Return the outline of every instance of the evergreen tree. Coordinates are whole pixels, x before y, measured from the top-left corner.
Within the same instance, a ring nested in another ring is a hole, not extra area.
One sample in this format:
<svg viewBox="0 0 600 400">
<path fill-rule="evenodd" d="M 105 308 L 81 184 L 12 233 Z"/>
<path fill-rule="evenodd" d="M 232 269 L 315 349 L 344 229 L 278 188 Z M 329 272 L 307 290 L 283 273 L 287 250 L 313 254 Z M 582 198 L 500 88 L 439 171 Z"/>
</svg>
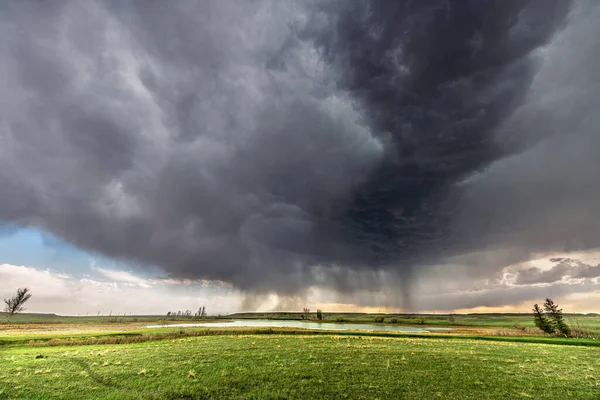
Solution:
<svg viewBox="0 0 600 400">
<path fill-rule="evenodd" d="M 570 336 L 570 330 L 568 326 L 564 320 L 562 313 L 562 309 L 559 309 L 557 304 L 554 303 L 552 299 L 546 298 L 544 305 L 544 309 L 551 319 L 551 324 L 554 330 L 559 332 L 565 336 Z"/>
<path fill-rule="evenodd" d="M 551 334 L 555 332 L 555 328 L 545 316 L 544 312 L 538 304 L 535 304 L 533 308 L 534 318 L 534 322 L 537 327 L 541 330 L 546 333 Z"/>
</svg>

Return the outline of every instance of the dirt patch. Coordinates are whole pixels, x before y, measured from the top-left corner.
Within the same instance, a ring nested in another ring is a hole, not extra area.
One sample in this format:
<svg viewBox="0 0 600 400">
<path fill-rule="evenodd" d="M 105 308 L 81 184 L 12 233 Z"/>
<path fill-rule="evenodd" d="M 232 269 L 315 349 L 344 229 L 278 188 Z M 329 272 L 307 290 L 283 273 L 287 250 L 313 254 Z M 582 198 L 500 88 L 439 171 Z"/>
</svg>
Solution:
<svg viewBox="0 0 600 400">
<path fill-rule="evenodd" d="M 29 335 L 46 334 L 50 332 L 54 334 L 71 334 L 97 332 L 102 332 L 106 333 L 115 332 L 121 332 L 131 330 L 140 329 L 145 327 L 145 323 L 131 323 L 127 324 L 111 325 L 103 324 L 34 324 L 12 325 L 0 325 L 0 336 Z"/>
</svg>

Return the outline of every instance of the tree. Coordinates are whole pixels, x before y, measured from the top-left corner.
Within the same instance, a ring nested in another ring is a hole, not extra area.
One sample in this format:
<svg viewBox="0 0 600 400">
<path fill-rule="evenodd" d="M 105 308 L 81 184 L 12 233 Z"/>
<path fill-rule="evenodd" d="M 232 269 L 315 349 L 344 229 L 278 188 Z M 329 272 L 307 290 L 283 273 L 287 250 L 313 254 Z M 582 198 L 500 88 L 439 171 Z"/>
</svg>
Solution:
<svg viewBox="0 0 600 400">
<path fill-rule="evenodd" d="M 323 316 L 322 311 L 321 309 L 317 309 L 316 316 L 317 314 L 317 319 L 320 320 L 322 320 Z"/>
<path fill-rule="evenodd" d="M 551 325 L 553 326 L 554 330 L 559 332 L 565 336 L 570 336 L 570 330 L 568 326 L 565 322 L 562 313 L 562 309 L 559 309 L 557 304 L 554 303 L 552 299 L 546 298 L 544 305 L 544 309 L 551 319 Z"/>
<path fill-rule="evenodd" d="M 17 294 L 13 297 L 8 299 L 4 299 L 5 305 L 5 311 L 8 315 L 8 319 L 10 320 L 14 314 L 25 310 L 24 305 L 32 296 L 28 288 L 17 288 Z"/>
<path fill-rule="evenodd" d="M 201 306 L 198 311 L 198 316 L 201 318 L 205 318 L 207 315 L 206 311 L 206 307 L 205 306 Z"/>
<path fill-rule="evenodd" d="M 309 319 L 310 317 L 310 309 L 306 307 L 304 308 L 303 309 L 303 314 L 301 316 L 302 319 Z"/>
<path fill-rule="evenodd" d="M 552 335 L 555 331 L 555 329 L 547 318 L 544 312 L 538 304 L 535 304 L 533 308 L 534 318 L 534 322 L 537 327 L 544 332 Z"/>
</svg>

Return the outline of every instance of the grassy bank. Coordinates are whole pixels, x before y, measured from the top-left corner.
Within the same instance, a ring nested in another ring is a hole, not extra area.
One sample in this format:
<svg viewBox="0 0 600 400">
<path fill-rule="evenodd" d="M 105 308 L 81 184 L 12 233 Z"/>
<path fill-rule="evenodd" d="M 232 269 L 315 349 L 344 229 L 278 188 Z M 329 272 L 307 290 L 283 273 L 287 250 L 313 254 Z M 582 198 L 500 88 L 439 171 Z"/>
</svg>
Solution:
<svg viewBox="0 0 600 400">
<path fill-rule="evenodd" d="M 371 331 L 337 331 L 315 330 L 292 328 L 280 328 L 260 327 L 254 328 L 241 327 L 237 328 L 174 328 L 138 329 L 126 331 L 90 332 L 80 333 L 76 331 L 62 334 L 48 333 L 0 335 L 0 349 L 4 348 L 24 346 L 35 347 L 64 346 L 78 346 L 104 344 L 126 344 L 206 336 L 229 335 L 315 335 L 330 335 L 356 337 L 415 338 L 427 340 L 446 340 L 450 339 L 459 340 L 546 344 L 554 345 L 575 346 L 600 347 L 600 339 L 584 339 L 541 336 L 503 336 L 479 334 L 454 334 L 445 332 L 439 333 L 399 333 Z"/>
<path fill-rule="evenodd" d="M 31 347 L 26 345 L 7 347 L 0 351 L 0 398 L 101 398 L 105 399 L 240 398 L 315 398 L 496 399 L 519 398 L 554 399 L 597 399 L 600 395 L 598 348 L 525 343 L 481 341 L 464 339 L 400 337 L 354 336 L 333 334 L 253 335 L 239 333 L 227 335 L 190 337 L 133 344 L 82 346 Z"/>
</svg>

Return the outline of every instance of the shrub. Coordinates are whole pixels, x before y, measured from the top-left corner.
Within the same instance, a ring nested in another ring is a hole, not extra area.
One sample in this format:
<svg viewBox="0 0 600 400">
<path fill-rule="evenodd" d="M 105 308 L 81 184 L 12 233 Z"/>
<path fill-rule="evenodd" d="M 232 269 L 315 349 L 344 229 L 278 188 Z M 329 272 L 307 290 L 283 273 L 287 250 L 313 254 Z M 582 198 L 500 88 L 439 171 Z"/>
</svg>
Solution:
<svg viewBox="0 0 600 400">
<path fill-rule="evenodd" d="M 344 322 L 344 318 L 340 317 L 339 317 L 335 319 L 335 322 Z"/>
<path fill-rule="evenodd" d="M 385 318 L 381 316 L 376 316 L 378 317 L 375 317 L 374 321 L 377 323 L 383 323 L 385 319 Z"/>
<path fill-rule="evenodd" d="M 580 338 L 595 339 L 599 337 L 600 337 L 600 332 L 595 331 L 588 329 L 579 327 L 575 327 L 570 329 L 570 336 L 576 338 Z"/>
<path fill-rule="evenodd" d="M 422 325 L 425 324 L 425 319 L 422 317 L 419 317 L 415 318 L 415 323 L 418 324 Z"/>
<path fill-rule="evenodd" d="M 396 324 L 394 323 L 398 323 L 398 319 L 396 318 L 392 318 L 390 322 Z"/>
</svg>

